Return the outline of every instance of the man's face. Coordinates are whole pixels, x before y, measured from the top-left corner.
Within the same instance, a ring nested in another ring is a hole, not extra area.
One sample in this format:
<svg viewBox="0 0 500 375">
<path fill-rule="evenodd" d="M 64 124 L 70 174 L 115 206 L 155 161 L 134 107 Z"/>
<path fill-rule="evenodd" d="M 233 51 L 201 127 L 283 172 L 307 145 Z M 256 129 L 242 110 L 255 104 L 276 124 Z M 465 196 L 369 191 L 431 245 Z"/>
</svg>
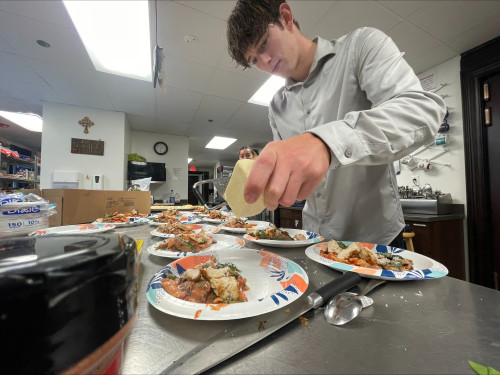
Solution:
<svg viewBox="0 0 500 375">
<path fill-rule="evenodd" d="M 290 34 L 286 29 L 282 29 L 278 26 L 274 24 L 270 24 L 267 31 L 256 45 L 249 49 L 245 55 L 246 59 L 250 66 L 255 66 L 262 71 L 285 78 L 291 77 L 296 64 L 296 50 L 295 45 L 291 43 Z"/>
</svg>

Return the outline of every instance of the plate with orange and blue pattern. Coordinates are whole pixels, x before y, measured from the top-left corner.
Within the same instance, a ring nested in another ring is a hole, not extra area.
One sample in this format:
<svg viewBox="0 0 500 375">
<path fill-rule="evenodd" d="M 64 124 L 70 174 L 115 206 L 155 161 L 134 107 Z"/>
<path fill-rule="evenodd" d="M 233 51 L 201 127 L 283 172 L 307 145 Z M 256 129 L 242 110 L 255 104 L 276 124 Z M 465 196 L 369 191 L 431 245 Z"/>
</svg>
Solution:
<svg viewBox="0 0 500 375">
<path fill-rule="evenodd" d="M 231 249 L 206 251 L 177 260 L 160 269 L 149 281 L 146 291 L 147 300 L 157 309 L 168 314 L 183 318 L 201 320 L 225 320 L 240 319 L 263 314 L 285 307 L 299 298 L 307 289 L 310 282 L 304 269 L 294 262 L 277 254 L 263 250 L 242 249 Z M 179 276 L 189 269 L 208 261 L 215 256 L 217 263 L 231 263 L 237 267 L 241 276 L 247 279 L 246 285 L 250 288 L 245 293 L 248 301 L 228 304 L 210 304 L 189 302 L 170 295 L 161 285 L 162 280 L 169 275 Z"/>
<path fill-rule="evenodd" d="M 360 243 L 360 245 L 375 253 L 390 254 L 397 255 L 410 260 L 413 262 L 413 269 L 409 270 L 392 270 L 380 268 L 368 267 L 362 267 L 355 265 L 336 261 L 321 255 L 321 250 L 326 251 L 328 245 L 327 241 L 307 247 L 305 253 L 307 257 L 317 262 L 339 271 L 344 272 L 349 271 L 359 273 L 362 277 L 396 281 L 421 280 L 428 279 L 435 279 L 443 277 L 448 274 L 448 269 L 442 264 L 428 257 L 418 253 L 394 247 L 369 243 Z M 340 241 L 346 246 L 350 245 L 353 241 Z"/>
</svg>

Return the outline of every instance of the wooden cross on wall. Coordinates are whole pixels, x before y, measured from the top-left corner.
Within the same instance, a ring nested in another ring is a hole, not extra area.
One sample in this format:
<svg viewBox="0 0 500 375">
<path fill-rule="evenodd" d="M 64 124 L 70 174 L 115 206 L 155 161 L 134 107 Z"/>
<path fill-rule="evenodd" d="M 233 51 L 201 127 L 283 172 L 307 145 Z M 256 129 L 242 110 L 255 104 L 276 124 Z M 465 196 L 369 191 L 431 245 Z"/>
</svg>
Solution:
<svg viewBox="0 0 500 375">
<path fill-rule="evenodd" d="M 95 124 L 86 116 L 81 120 L 77 122 L 80 124 L 83 128 L 84 126 L 84 131 L 82 131 L 86 134 L 90 132 L 89 131 L 88 128 L 93 126 Z"/>
</svg>

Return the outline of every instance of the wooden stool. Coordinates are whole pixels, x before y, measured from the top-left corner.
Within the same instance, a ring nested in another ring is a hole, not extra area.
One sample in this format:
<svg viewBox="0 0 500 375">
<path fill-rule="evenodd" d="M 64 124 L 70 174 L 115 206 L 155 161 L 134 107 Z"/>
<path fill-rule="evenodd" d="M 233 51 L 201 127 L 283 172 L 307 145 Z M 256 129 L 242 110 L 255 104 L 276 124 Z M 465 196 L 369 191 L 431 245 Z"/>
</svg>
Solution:
<svg viewBox="0 0 500 375">
<path fill-rule="evenodd" d="M 405 241 L 407 249 L 413 252 L 415 251 L 412 239 L 415 235 L 415 233 L 413 232 L 403 232 L 403 237 Z"/>
</svg>

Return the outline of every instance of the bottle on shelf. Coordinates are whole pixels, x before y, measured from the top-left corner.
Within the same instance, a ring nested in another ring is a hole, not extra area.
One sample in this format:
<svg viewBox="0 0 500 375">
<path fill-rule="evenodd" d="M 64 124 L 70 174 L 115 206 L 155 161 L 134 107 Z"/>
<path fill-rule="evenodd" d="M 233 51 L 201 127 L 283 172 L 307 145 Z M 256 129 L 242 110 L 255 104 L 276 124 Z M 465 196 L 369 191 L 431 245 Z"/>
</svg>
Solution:
<svg viewBox="0 0 500 375">
<path fill-rule="evenodd" d="M 180 195 L 177 191 L 175 194 L 175 202 L 176 204 L 180 203 Z"/>
<path fill-rule="evenodd" d="M 173 190 L 170 191 L 169 199 L 169 203 L 175 203 L 175 194 Z"/>
</svg>

